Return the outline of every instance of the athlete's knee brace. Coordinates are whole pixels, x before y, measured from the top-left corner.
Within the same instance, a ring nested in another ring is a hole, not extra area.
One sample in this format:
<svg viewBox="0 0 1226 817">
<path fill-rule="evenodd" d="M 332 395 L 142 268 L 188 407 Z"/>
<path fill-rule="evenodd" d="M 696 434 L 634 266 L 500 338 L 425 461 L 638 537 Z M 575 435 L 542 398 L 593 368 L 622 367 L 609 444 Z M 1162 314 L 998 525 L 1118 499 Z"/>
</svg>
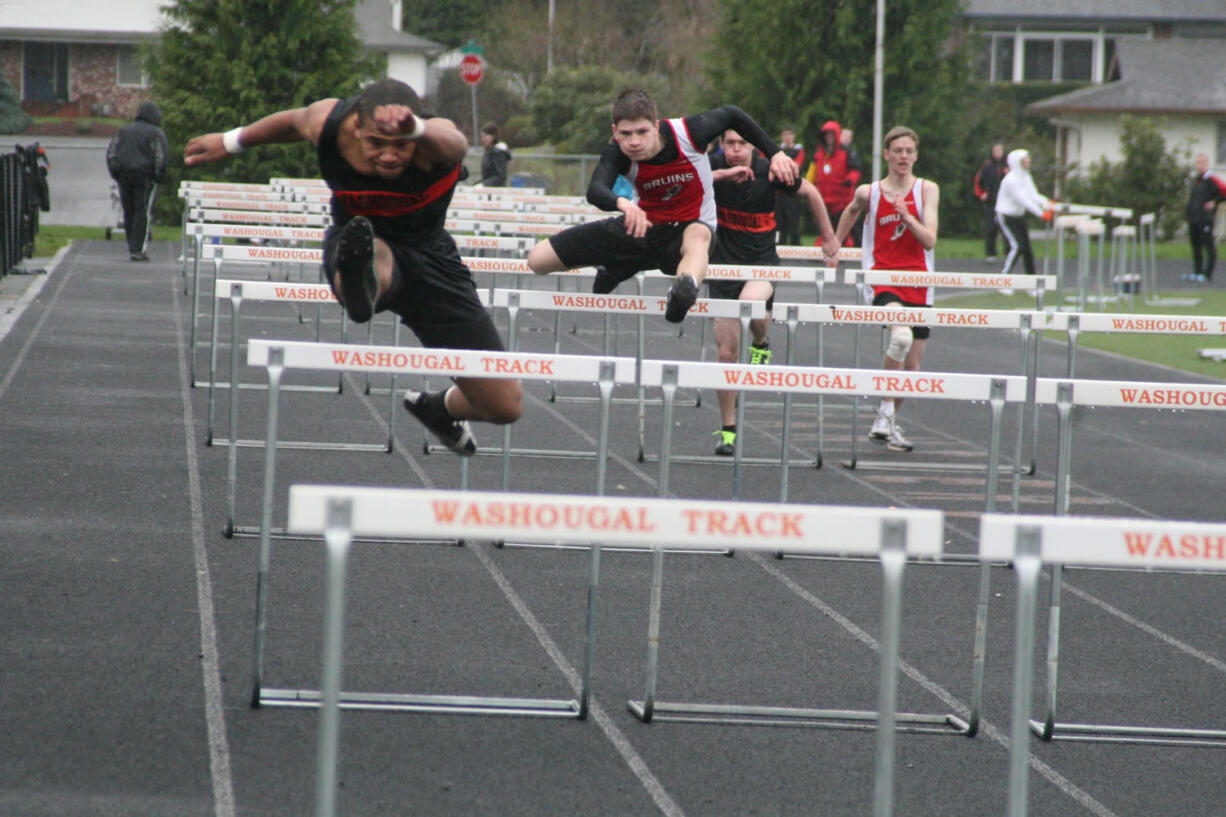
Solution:
<svg viewBox="0 0 1226 817">
<path fill-rule="evenodd" d="M 898 362 L 904 362 L 912 346 L 914 337 L 911 327 L 906 326 L 895 326 L 891 328 L 889 342 L 885 353 L 888 358 Z"/>
</svg>

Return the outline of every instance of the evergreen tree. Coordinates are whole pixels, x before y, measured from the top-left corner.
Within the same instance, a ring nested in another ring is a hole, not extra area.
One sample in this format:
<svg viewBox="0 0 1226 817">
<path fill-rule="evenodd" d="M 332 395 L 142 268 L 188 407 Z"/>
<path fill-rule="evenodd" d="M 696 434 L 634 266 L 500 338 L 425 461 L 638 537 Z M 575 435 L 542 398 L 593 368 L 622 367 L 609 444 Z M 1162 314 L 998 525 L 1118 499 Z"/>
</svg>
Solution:
<svg viewBox="0 0 1226 817">
<path fill-rule="evenodd" d="M 30 125 L 33 119 L 20 108 L 20 100 L 16 90 L 4 75 L 0 73 L 0 134 L 15 134 L 20 133 Z"/>
<path fill-rule="evenodd" d="M 180 150 L 192 136 L 247 124 L 279 110 L 301 106 L 326 97 L 343 97 L 356 93 L 362 82 L 376 76 L 376 61 L 363 53 L 353 12 L 353 0 L 179 0 L 163 9 L 170 22 L 147 56 L 154 97 L 163 111 L 165 128 L 173 150 Z M 221 162 L 187 169 L 180 160 L 171 160 L 158 213 L 165 219 L 178 220 L 179 205 L 174 193 L 183 178 L 262 183 L 273 177 L 316 177 L 319 171 L 313 147 L 304 143 L 263 147 Z"/>
<path fill-rule="evenodd" d="M 721 16 L 707 63 L 713 81 L 710 104 L 737 103 L 774 134 L 785 122 L 795 125 L 799 141 L 816 148 L 822 124 L 831 118 L 856 131 L 855 145 L 865 165 L 865 181 L 870 180 L 873 155 L 880 155 L 880 146 L 872 144 L 876 0 L 835 0 L 817 7 L 805 0 L 720 0 Z M 922 139 L 916 174 L 957 190 L 968 189 L 977 162 L 982 160 L 982 137 L 976 133 L 982 88 L 972 68 L 971 39 L 958 28 L 960 0 L 889 0 L 886 10 L 885 53 L 883 92 L 883 130 L 899 124 L 913 128 Z M 942 230 L 975 232 L 981 218 L 970 194 L 942 196 Z"/>
</svg>

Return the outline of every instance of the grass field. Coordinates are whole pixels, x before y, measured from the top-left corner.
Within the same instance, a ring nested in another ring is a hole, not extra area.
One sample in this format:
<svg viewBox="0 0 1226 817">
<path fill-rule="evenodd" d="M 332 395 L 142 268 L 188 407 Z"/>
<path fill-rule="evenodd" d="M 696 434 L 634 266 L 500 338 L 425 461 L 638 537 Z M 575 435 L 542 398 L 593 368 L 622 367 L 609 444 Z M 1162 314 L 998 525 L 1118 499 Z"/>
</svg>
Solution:
<svg viewBox="0 0 1226 817">
<path fill-rule="evenodd" d="M 1207 337 L 1190 336 L 1124 335 L 1082 333 L 1077 345 L 1148 361 L 1215 378 L 1226 378 L 1226 364 L 1198 357 L 1198 349 L 1226 345 Z M 1133 312 L 1138 314 L 1203 315 L 1226 316 L 1226 291 L 1204 290 L 1197 293 L 1201 300 L 1195 307 L 1146 306 L 1142 297 L 1134 298 Z M 102 228 L 47 225 L 41 227 L 36 240 L 35 257 L 49 257 L 75 239 L 98 239 L 104 236 Z M 1032 308 L 1034 299 L 1021 295 L 1002 295 L 995 292 L 942 298 L 941 306 L 995 309 Z M 949 258 L 978 258 L 982 256 L 982 240 L 953 238 L 940 241 L 940 255 Z M 1191 255 L 1185 242 L 1166 242 L 1156 245 L 1157 256 L 1166 259 L 1184 259 Z M 167 225 L 154 227 L 154 239 L 176 241 L 181 237 L 181 227 Z M 1063 341 L 1064 333 L 1052 332 L 1049 337 Z M 1184 293 L 1156 293 L 1160 297 L 1188 294 Z M 1047 303 L 1055 303 L 1056 294 L 1049 294 Z M 1113 307 L 1109 311 L 1122 311 Z"/>
<path fill-rule="evenodd" d="M 1203 348 L 1226 348 L 1226 342 L 1209 336 L 1185 336 L 1150 334 L 1079 333 L 1078 348 L 1092 348 L 1139 360 L 1143 360 L 1210 377 L 1226 379 L 1226 363 L 1199 357 L 1198 351 Z M 1226 316 L 1226 291 L 1206 289 L 1194 292 L 1200 302 L 1191 307 L 1147 306 L 1142 296 L 1135 296 L 1129 314 L 1187 316 Z M 961 295 L 940 299 L 940 307 L 993 309 L 1034 308 L 1034 297 L 1019 294 L 1005 295 L 990 291 L 981 294 Z M 1151 292 L 1151 297 L 1189 297 L 1190 292 Z M 1046 293 L 1045 305 L 1059 303 L 1060 293 Z M 1062 341 L 1067 340 L 1064 332 L 1047 332 L 1046 337 Z M 1105 311 L 1116 313 L 1126 311 L 1124 304 L 1119 307 L 1108 306 Z"/>
</svg>

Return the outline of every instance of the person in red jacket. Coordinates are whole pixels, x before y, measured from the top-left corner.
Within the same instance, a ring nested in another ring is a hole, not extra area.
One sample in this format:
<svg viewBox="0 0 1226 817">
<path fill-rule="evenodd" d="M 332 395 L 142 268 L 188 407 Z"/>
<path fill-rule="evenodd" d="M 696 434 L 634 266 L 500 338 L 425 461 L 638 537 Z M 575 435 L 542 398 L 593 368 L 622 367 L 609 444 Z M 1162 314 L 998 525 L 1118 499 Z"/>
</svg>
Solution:
<svg viewBox="0 0 1226 817">
<path fill-rule="evenodd" d="M 841 144 L 842 127 L 836 120 L 830 120 L 823 125 L 818 145 L 804 178 L 816 187 L 824 200 L 832 222 L 837 224 L 840 216 L 851 202 L 862 173 L 862 166 L 857 155 Z M 859 246 L 861 242 L 861 229 L 858 222 L 848 235 L 848 246 Z"/>
</svg>

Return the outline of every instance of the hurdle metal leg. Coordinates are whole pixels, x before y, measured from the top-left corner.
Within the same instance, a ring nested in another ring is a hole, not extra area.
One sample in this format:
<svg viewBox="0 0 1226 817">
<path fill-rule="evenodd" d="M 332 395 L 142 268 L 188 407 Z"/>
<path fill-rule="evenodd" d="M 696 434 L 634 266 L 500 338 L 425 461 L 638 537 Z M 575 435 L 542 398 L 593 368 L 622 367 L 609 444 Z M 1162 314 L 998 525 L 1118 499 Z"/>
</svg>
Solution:
<svg viewBox="0 0 1226 817">
<path fill-rule="evenodd" d="M 1037 586 L 1041 569 L 1038 528 L 1022 527 L 1018 529 L 1016 552 L 1013 563 L 1017 587 L 1015 622 L 1015 652 L 1013 676 L 1007 807 L 1007 817 L 1025 817 L 1027 804 L 1029 747 L 1029 726 L 1028 715 L 1031 703 Z"/>
<path fill-rule="evenodd" d="M 902 575 L 905 562 L 905 525 L 897 520 L 884 520 L 883 525 L 883 600 L 879 697 L 877 710 L 824 709 L 750 705 L 663 702 L 657 697 L 663 557 L 662 548 L 655 548 L 648 634 L 648 671 L 644 699 L 627 701 L 628 709 L 643 722 L 735 723 L 742 725 L 791 725 L 824 728 L 859 729 L 878 728 L 877 759 L 877 786 L 875 796 L 876 814 L 888 814 L 891 805 L 894 749 L 893 733 L 897 731 L 939 734 L 967 734 L 967 724 L 955 715 L 898 713 L 896 706 Z"/>
</svg>

